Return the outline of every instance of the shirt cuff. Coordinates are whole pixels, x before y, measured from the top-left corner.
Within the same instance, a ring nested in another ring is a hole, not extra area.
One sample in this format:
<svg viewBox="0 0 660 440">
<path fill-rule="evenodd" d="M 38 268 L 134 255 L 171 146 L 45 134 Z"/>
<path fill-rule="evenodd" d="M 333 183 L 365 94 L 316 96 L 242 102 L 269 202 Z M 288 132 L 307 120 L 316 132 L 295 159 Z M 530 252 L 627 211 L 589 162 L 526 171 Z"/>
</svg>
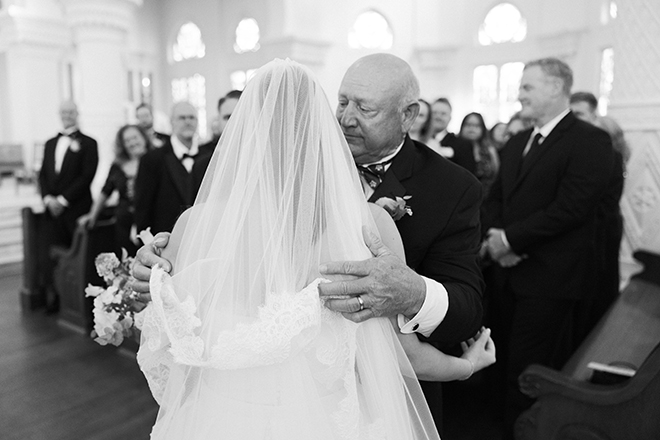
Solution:
<svg viewBox="0 0 660 440">
<path fill-rule="evenodd" d="M 511 250 L 511 247 L 507 238 L 504 230 L 502 230 L 501 233 L 501 237 L 503 244 L 508 248 L 506 249 Z"/>
<path fill-rule="evenodd" d="M 59 203 L 65 207 L 68 207 L 69 205 L 68 201 L 61 195 L 58 195 L 56 198 L 56 199 Z"/>
<path fill-rule="evenodd" d="M 419 333 L 427 337 L 434 331 L 443 320 L 447 313 L 449 305 L 448 295 L 446 290 L 442 284 L 426 277 L 422 276 L 426 286 L 426 295 L 422 306 L 419 311 L 413 318 L 409 320 L 401 314 L 397 316 L 397 322 L 401 333 L 408 334 L 415 332 Z"/>
</svg>

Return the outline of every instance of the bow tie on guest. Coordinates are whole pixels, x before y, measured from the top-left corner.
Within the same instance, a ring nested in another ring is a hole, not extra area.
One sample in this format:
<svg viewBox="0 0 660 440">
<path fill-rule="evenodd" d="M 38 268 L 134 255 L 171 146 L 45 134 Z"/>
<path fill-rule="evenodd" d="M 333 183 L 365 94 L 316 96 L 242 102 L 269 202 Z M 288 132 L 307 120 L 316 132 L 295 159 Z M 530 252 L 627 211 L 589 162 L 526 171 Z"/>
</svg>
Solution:
<svg viewBox="0 0 660 440">
<path fill-rule="evenodd" d="M 388 161 L 370 165 L 357 165 L 358 170 L 360 174 L 369 186 L 374 189 L 382 182 L 384 174 L 386 173 L 386 166 L 393 160 L 391 159 Z"/>
<path fill-rule="evenodd" d="M 187 171 L 189 173 L 191 172 L 194 164 L 195 158 L 198 156 L 195 154 L 184 153 L 180 159 L 181 162 L 184 167 Z"/>
</svg>

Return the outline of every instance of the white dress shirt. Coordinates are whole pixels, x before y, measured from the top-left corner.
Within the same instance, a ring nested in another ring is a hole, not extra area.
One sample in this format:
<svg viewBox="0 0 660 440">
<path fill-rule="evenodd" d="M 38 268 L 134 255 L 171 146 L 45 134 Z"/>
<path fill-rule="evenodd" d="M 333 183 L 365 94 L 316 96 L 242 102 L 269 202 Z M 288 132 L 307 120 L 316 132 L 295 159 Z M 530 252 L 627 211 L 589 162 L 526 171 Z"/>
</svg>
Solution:
<svg viewBox="0 0 660 440">
<path fill-rule="evenodd" d="M 189 148 L 180 141 L 176 135 L 172 135 L 170 139 L 173 150 L 175 155 L 182 163 L 186 170 L 190 173 L 193 167 L 194 163 L 194 159 L 189 157 L 184 159 L 184 154 L 195 156 L 199 153 L 199 147 L 198 138 L 195 136 L 193 139 L 191 147 Z"/>
</svg>

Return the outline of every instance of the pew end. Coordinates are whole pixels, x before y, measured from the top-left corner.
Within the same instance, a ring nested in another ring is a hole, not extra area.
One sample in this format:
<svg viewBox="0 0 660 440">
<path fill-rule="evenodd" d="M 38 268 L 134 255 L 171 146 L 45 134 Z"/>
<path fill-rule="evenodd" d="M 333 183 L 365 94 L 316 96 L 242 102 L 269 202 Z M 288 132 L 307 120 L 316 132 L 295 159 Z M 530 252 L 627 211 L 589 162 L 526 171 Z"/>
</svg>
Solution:
<svg viewBox="0 0 660 440">
<path fill-rule="evenodd" d="M 560 372 L 540 365 L 531 365 L 518 377 L 521 391 L 531 397 L 537 399 L 533 406 L 519 417 L 515 426 L 515 436 L 517 440 L 544 440 L 575 439 L 598 440 L 657 440 L 660 436 L 660 331 L 660 256 L 644 252 L 637 252 L 634 257 L 646 264 L 644 271 L 634 277 L 605 315 Z M 620 377 L 618 383 L 607 385 L 590 382 L 591 370 L 587 364 L 594 361 L 607 365 L 622 362 L 636 367 L 633 377 Z"/>
</svg>

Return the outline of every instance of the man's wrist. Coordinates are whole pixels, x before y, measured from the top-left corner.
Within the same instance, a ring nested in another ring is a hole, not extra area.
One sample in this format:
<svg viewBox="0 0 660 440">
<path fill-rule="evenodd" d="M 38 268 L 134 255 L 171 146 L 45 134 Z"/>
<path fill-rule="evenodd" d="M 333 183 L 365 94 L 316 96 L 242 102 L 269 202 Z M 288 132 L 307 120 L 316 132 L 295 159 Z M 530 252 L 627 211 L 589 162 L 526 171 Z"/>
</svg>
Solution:
<svg viewBox="0 0 660 440">
<path fill-rule="evenodd" d="M 423 278 L 419 275 L 415 274 L 415 283 L 414 292 L 421 292 L 421 294 L 416 294 L 414 302 L 404 315 L 409 320 L 419 313 L 425 301 L 427 293 L 427 287 L 426 283 Z"/>
</svg>

